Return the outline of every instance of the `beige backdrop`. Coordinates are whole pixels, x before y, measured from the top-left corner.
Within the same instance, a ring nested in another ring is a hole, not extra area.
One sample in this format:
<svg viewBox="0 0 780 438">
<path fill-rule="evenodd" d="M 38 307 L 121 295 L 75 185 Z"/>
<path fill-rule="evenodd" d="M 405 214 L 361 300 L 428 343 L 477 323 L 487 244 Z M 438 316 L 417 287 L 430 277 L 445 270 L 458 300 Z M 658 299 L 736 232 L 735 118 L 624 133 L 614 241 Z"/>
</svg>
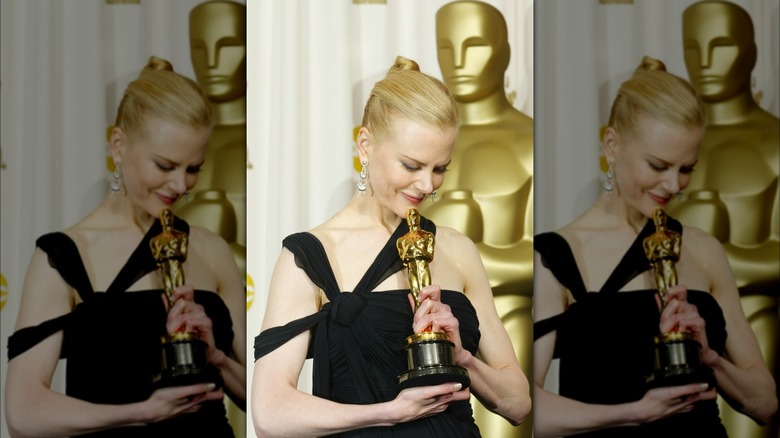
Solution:
<svg viewBox="0 0 780 438">
<path fill-rule="evenodd" d="M 106 128 L 113 122 L 119 100 L 127 83 L 136 78 L 151 54 L 169 59 L 178 73 L 194 78 L 189 49 L 188 12 L 203 0 L 116 2 L 108 0 L 1 0 L 0 7 L 0 140 L 2 163 L 0 170 L 0 351 L 0 381 L 5 381 L 7 340 L 14 328 L 25 271 L 33 252 L 35 239 L 46 232 L 62 229 L 74 223 L 96 207 L 108 191 Z M 53 387 L 64 391 L 64 368 L 61 364 L 56 372 Z M 0 416 L 0 437 L 9 437 L 3 412 Z"/>
</svg>

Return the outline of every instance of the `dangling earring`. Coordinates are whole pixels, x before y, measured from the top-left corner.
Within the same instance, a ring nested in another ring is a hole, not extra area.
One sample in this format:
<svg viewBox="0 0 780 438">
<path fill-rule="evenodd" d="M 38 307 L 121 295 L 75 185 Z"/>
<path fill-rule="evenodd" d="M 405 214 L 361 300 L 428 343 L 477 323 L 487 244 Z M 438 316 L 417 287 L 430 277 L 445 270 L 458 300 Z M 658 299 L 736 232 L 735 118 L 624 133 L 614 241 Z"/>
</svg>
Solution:
<svg viewBox="0 0 780 438">
<path fill-rule="evenodd" d="M 360 193 L 364 193 L 367 188 L 367 171 L 366 167 L 368 162 L 364 160 L 361 163 L 362 167 L 356 186 Z"/>
<path fill-rule="evenodd" d="M 110 182 L 110 188 L 113 193 L 118 193 L 121 187 L 119 179 L 121 175 L 120 171 L 120 167 L 121 163 L 115 161 L 115 168 L 112 174 L 112 178 Z"/>
<path fill-rule="evenodd" d="M 188 202 L 190 197 L 191 192 L 188 189 L 186 192 L 185 190 L 183 197 L 184 195 L 184 200 Z"/>
<path fill-rule="evenodd" d="M 683 195 L 683 191 L 681 190 L 676 194 L 678 202 L 682 202 Z"/>
<path fill-rule="evenodd" d="M 606 173 L 604 182 L 603 183 L 603 188 L 605 192 L 611 192 L 614 188 L 613 182 L 614 176 L 614 170 L 613 165 L 614 167 L 613 161 L 608 161 L 608 169 Z"/>
<path fill-rule="evenodd" d="M 436 200 L 437 191 L 432 191 L 432 193 L 430 195 L 430 199 L 433 204 L 434 202 L 435 204 Z"/>
</svg>

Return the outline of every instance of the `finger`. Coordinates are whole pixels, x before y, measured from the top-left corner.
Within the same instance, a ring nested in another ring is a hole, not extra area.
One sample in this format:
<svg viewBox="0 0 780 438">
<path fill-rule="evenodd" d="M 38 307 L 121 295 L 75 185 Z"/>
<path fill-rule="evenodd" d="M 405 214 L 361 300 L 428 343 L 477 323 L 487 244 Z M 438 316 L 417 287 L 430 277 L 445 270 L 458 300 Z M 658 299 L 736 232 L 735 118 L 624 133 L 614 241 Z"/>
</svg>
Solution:
<svg viewBox="0 0 780 438">
<path fill-rule="evenodd" d="M 439 286 L 431 284 L 421 289 L 420 294 L 420 300 L 423 301 L 429 299 L 436 301 L 440 301 L 441 294 L 441 290 Z"/>
<path fill-rule="evenodd" d="M 194 299 L 194 288 L 190 285 L 182 285 L 173 290 L 173 297 L 174 301 L 182 300 L 193 301 Z"/>
</svg>

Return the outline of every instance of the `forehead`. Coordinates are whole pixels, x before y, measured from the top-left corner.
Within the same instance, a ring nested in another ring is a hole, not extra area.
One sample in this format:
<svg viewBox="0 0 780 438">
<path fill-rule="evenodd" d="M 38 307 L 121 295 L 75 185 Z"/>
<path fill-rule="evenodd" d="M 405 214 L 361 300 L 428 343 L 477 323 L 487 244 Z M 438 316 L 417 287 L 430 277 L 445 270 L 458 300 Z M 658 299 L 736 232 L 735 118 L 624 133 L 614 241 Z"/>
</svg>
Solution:
<svg viewBox="0 0 780 438">
<path fill-rule="evenodd" d="M 443 7 L 436 13 L 436 28 L 437 38 L 458 42 L 475 37 L 482 37 L 494 44 L 499 44 L 506 39 L 503 17 L 496 11 L 474 3 L 465 2 Z"/>
<path fill-rule="evenodd" d="M 245 11 L 242 4 L 227 2 L 207 2 L 193 9 L 190 15 L 190 27 L 189 25 L 190 38 L 194 40 L 213 41 L 226 37 L 235 37 L 245 41 L 246 30 L 245 23 Z"/>
<path fill-rule="evenodd" d="M 750 35 L 749 28 L 751 24 L 748 17 L 739 11 L 725 4 L 714 3 L 697 5 L 685 11 L 683 18 L 683 38 L 687 41 L 707 42 L 717 38 L 728 38 L 739 44 L 750 42 Z"/>
<path fill-rule="evenodd" d="M 450 154 L 454 145 L 456 134 L 455 128 L 448 128 L 442 129 L 421 123 L 399 116 L 395 116 L 392 121 L 385 143 L 393 145 L 397 152 L 416 157 L 417 155 L 430 153 L 435 154 L 443 153 Z"/>
<path fill-rule="evenodd" d="M 642 115 L 638 117 L 634 132 L 627 137 L 628 143 L 640 146 L 634 151 L 653 155 L 671 162 L 681 161 L 688 162 L 694 161 L 697 157 L 704 128 L 698 127 L 690 128 L 669 122 L 662 121 L 646 115 Z"/>
</svg>

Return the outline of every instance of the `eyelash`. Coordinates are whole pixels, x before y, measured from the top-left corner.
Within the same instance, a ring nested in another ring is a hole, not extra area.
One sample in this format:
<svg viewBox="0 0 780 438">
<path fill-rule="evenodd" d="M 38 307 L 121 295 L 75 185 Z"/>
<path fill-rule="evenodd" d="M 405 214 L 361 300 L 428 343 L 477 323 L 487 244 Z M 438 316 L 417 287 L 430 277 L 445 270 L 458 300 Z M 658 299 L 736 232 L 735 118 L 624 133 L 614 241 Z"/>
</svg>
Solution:
<svg viewBox="0 0 780 438">
<path fill-rule="evenodd" d="M 156 162 L 155 161 L 156 166 L 161 170 L 165 172 L 173 171 L 174 167 L 169 166 Z M 189 167 L 186 171 L 190 174 L 197 174 L 201 171 L 202 167 Z"/>
<path fill-rule="evenodd" d="M 418 167 L 409 165 L 405 163 L 402 163 L 403 167 L 408 171 L 411 172 L 415 172 L 421 169 Z M 438 168 L 434 168 L 434 173 L 439 174 L 443 174 L 447 172 L 449 168 L 443 167 L 445 168 L 436 167 Z"/>
<path fill-rule="evenodd" d="M 664 166 L 660 166 L 653 163 L 648 163 L 651 168 L 652 169 L 657 172 L 662 172 L 668 169 Z M 688 166 L 684 167 L 680 167 L 680 173 L 685 174 L 689 174 L 693 173 L 695 169 L 694 168 L 693 166 Z"/>
</svg>

